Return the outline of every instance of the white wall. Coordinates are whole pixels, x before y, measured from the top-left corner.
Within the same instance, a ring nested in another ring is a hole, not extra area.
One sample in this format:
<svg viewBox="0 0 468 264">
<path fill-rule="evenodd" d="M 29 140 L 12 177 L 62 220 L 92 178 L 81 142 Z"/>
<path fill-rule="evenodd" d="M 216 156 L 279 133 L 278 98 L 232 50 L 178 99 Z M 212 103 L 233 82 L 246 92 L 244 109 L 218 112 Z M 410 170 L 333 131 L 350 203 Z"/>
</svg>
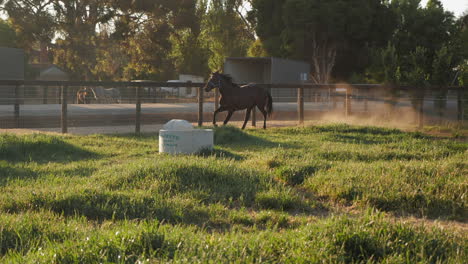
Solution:
<svg viewBox="0 0 468 264">
<path fill-rule="evenodd" d="M 231 60 L 227 59 L 224 66 L 224 73 L 228 74 L 232 77 L 235 83 L 269 83 L 270 81 L 268 77 L 265 73 L 269 73 L 270 64 L 268 60 L 263 61 L 251 60 Z"/>
<path fill-rule="evenodd" d="M 300 82 L 300 73 L 310 73 L 310 65 L 305 62 L 284 59 L 276 58 L 272 58 L 271 77 L 271 83 L 296 83 Z"/>
</svg>

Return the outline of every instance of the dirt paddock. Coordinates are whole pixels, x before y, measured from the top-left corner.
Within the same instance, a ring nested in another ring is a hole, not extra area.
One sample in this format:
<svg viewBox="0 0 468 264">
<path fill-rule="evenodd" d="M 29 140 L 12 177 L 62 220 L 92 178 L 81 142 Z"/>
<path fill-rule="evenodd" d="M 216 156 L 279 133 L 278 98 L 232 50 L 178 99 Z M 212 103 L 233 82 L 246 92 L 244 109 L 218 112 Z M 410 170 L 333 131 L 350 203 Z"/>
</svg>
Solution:
<svg viewBox="0 0 468 264">
<path fill-rule="evenodd" d="M 102 134 L 127 134 L 135 132 L 135 125 L 123 125 L 121 126 L 102 126 L 80 127 L 68 127 L 68 133 L 71 134 L 81 135 Z M 0 133 L 28 134 L 35 133 L 61 134 L 61 128 L 21 128 L 19 129 L 0 129 Z M 290 127 L 298 125 L 297 121 L 270 121 L 267 123 L 267 127 Z M 162 129 L 163 124 L 149 124 L 147 125 L 142 125 L 140 129 L 141 133 L 155 133 Z M 240 128 L 242 126 L 242 122 L 238 121 L 230 122 L 229 121 L 229 125 L 236 126 Z M 258 122 L 256 129 L 261 129 L 263 125 Z M 253 127 L 249 123 L 246 127 L 247 129 L 251 129 L 255 127 Z M 211 123 L 205 123 L 204 126 L 211 126 Z M 197 123 L 191 123 L 195 126 L 197 126 Z"/>
</svg>

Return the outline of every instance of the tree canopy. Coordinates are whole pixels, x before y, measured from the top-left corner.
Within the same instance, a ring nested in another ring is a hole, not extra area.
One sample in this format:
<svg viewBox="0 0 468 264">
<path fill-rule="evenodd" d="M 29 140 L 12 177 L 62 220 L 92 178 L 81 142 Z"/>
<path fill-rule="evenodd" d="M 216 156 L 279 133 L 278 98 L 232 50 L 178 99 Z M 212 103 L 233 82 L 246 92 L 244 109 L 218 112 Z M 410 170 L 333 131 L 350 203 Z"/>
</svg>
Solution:
<svg viewBox="0 0 468 264">
<path fill-rule="evenodd" d="M 8 20 L 17 36 L 15 43 L 28 52 L 41 51 L 40 54 L 48 54 L 48 58 L 31 56 L 31 62 L 53 62 L 68 71 L 73 79 L 86 79 L 123 80 L 142 79 L 165 80 L 175 78 L 177 73 L 207 75 L 209 71 L 221 68 L 225 56 L 245 56 L 250 45 L 254 39 L 254 34 L 239 10 L 245 1 L 235 0 L 182 0 L 178 1 L 156 0 L 138 0 L 132 1 L 114 0 L 4 0 L 0 2 L 0 9 L 8 14 Z"/>
<path fill-rule="evenodd" d="M 0 10 L 9 15 L 6 22 L 0 21 L 0 45 L 23 48 L 28 53 L 31 62 L 53 62 L 69 72 L 72 78 L 78 80 L 124 80 L 143 79 L 164 80 L 176 78 L 178 72 L 205 76 L 211 71 L 222 69 L 225 57 L 233 56 L 270 56 L 303 60 L 311 64 L 311 79 L 319 84 L 337 81 L 428 85 L 467 84 L 468 66 L 468 29 L 466 15 L 456 20 L 453 14 L 444 10 L 440 0 L 430 0 L 424 8 L 418 0 L 274 0 L 182 0 L 178 1 L 158 0 L 0 0 Z"/>
<path fill-rule="evenodd" d="M 250 17 L 255 21 L 256 31 L 269 54 L 277 56 L 304 60 L 310 62 L 312 67 L 311 76 L 315 82 L 322 83 L 328 82 L 337 61 L 341 61 L 335 76 L 346 78 L 349 71 L 350 66 L 345 64 L 349 61 L 360 61 L 362 50 L 370 46 L 381 45 L 385 44 L 391 33 L 394 22 L 389 6 L 379 0 L 358 0 L 354 1 L 336 0 L 323 1 L 317 0 L 283 0 L 277 1 L 253 0 L 253 9 L 250 13 Z"/>
<path fill-rule="evenodd" d="M 439 0 L 430 0 L 425 7 L 420 7 L 420 0 L 394 0 L 392 3 L 392 8 L 397 15 L 398 23 L 386 48 L 378 50 L 376 53 L 374 65 L 369 69 L 369 77 L 374 81 L 392 83 L 402 83 L 416 85 L 444 85 L 451 84 L 455 78 L 457 65 L 458 65 L 468 58 L 459 52 L 463 45 L 459 45 L 460 26 L 458 26 L 453 14 L 444 10 Z M 388 49 L 394 49 L 395 64 L 389 65 L 382 59 L 384 54 L 389 52 Z"/>
<path fill-rule="evenodd" d="M 318 83 L 325 83 L 331 81 L 351 81 L 402 83 L 424 83 L 437 85 L 448 84 L 455 74 L 455 67 L 462 64 L 468 57 L 460 49 L 466 49 L 466 42 L 462 45 L 462 28 L 451 13 L 444 10 L 439 0 L 430 0 L 424 8 L 420 4 L 420 0 L 358 0 L 354 1 L 336 0 L 323 1 L 317 0 L 280 0 L 276 1 L 260 0 L 252 0 L 252 10 L 249 15 L 255 26 L 256 32 L 264 48 L 270 55 L 304 60 L 310 62 L 312 67 L 311 78 Z M 257 43 L 257 50 L 261 50 Z"/>
<path fill-rule="evenodd" d="M 0 20 L 0 47 L 9 47 L 11 48 L 16 47 L 16 34 L 14 30 L 8 22 L 1 19 Z"/>
</svg>

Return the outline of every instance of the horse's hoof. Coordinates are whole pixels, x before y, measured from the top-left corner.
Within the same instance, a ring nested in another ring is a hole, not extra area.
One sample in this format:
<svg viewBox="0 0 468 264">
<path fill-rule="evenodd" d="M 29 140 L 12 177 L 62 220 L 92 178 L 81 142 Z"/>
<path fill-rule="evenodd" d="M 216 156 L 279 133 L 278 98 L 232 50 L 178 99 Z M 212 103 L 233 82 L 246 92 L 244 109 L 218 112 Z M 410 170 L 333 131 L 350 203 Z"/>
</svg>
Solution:
<svg viewBox="0 0 468 264">
<path fill-rule="evenodd" d="M 214 127 L 218 127 L 218 125 L 217 124 L 213 124 Z"/>
</svg>

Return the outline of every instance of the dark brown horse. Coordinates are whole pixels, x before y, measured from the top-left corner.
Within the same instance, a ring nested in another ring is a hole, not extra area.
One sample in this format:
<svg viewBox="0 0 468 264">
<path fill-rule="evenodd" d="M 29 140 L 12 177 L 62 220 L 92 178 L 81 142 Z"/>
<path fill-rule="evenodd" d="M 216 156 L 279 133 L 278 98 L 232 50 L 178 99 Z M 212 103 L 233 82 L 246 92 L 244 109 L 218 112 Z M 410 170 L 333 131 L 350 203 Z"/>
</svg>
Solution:
<svg viewBox="0 0 468 264">
<path fill-rule="evenodd" d="M 267 115 L 270 116 L 273 110 L 272 103 L 273 103 L 271 95 L 269 91 L 258 85 L 254 84 L 250 84 L 242 86 L 235 84 L 230 76 L 217 72 L 211 73 L 211 75 L 207 83 L 204 88 L 206 92 L 208 92 L 215 88 L 219 88 L 220 94 L 221 94 L 220 107 L 214 112 L 213 125 L 216 126 L 216 116 L 218 112 L 228 111 L 228 114 L 224 122 L 224 126 L 228 123 L 234 111 L 247 109 L 244 123 L 241 129 L 244 129 L 250 117 L 251 110 L 256 106 L 260 110 L 264 117 L 264 123 L 263 128 L 266 129 L 266 123 Z"/>
</svg>

